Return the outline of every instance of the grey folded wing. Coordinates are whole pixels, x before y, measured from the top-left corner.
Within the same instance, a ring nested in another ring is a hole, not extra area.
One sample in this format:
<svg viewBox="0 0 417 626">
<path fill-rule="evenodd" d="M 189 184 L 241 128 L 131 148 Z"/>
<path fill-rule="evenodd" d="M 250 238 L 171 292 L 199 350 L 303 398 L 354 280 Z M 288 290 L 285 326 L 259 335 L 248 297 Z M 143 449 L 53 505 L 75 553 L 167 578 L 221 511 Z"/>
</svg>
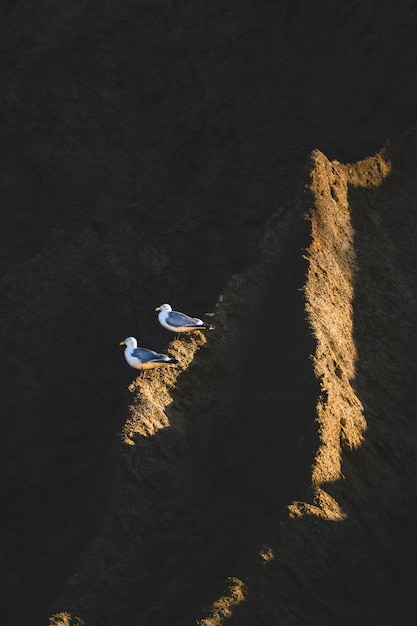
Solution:
<svg viewBox="0 0 417 626">
<path fill-rule="evenodd" d="M 191 326 L 200 326 L 204 323 L 198 318 L 193 318 L 183 313 L 175 311 L 171 311 L 167 317 L 168 324 L 174 327 Z"/>
<path fill-rule="evenodd" d="M 162 362 L 171 360 L 169 356 L 164 354 L 158 353 L 150 349 L 138 347 L 132 350 L 132 356 L 138 359 L 143 363 L 154 361 Z"/>
</svg>

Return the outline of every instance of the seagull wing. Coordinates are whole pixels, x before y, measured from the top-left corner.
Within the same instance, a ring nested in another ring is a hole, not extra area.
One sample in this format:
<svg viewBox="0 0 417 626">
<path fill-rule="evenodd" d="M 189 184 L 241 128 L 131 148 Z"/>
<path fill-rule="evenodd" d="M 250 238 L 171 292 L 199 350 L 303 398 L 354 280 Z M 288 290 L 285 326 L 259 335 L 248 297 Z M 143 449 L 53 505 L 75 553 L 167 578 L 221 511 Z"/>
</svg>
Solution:
<svg viewBox="0 0 417 626">
<path fill-rule="evenodd" d="M 198 318 L 193 318 L 183 313 L 175 311 L 171 311 L 166 319 L 167 323 L 174 327 L 190 326 L 193 327 L 202 325 L 204 323 Z"/>
<path fill-rule="evenodd" d="M 132 350 L 132 356 L 139 360 L 143 363 L 154 361 L 159 362 L 170 360 L 169 356 L 164 354 L 158 353 L 150 349 L 138 347 Z"/>
</svg>

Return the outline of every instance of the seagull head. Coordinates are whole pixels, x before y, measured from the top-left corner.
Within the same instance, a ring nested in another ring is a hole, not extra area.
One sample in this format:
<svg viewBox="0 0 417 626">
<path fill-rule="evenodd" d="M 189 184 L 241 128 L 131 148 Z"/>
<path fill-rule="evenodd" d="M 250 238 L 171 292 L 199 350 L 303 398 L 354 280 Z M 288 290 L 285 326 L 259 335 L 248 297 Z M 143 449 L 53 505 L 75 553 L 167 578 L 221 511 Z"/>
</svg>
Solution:
<svg viewBox="0 0 417 626">
<path fill-rule="evenodd" d="M 155 308 L 155 311 L 165 312 L 166 311 L 172 311 L 172 307 L 169 304 L 165 303 L 166 304 L 161 304 L 160 306 Z"/>
<path fill-rule="evenodd" d="M 124 345 L 128 348 L 132 348 L 133 349 L 137 347 L 137 339 L 131 336 L 129 337 L 119 343 L 119 345 Z"/>
</svg>

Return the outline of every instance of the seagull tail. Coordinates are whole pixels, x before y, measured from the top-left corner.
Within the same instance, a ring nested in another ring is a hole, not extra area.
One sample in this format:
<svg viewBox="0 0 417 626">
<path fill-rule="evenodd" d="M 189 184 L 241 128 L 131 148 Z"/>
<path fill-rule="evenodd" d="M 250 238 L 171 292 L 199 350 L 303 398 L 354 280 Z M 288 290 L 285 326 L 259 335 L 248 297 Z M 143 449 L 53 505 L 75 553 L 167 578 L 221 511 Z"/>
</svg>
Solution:
<svg viewBox="0 0 417 626">
<path fill-rule="evenodd" d="M 179 364 L 179 360 L 173 357 L 171 357 L 169 363 L 172 364 Z"/>
<path fill-rule="evenodd" d="M 212 331 L 210 330 L 214 330 L 215 326 L 210 324 L 205 323 L 201 328 L 205 330 Z"/>
</svg>

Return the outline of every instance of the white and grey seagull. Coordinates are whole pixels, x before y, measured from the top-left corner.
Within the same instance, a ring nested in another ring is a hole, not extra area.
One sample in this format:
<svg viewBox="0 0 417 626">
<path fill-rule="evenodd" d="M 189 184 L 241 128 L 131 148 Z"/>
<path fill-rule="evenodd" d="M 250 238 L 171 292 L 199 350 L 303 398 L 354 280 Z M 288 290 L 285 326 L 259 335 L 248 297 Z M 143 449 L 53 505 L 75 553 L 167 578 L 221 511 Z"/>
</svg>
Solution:
<svg viewBox="0 0 417 626">
<path fill-rule="evenodd" d="M 150 369 L 178 364 L 178 360 L 165 354 L 156 352 L 150 349 L 138 347 L 136 338 L 131 336 L 122 341 L 121 341 L 119 345 L 125 345 L 124 355 L 127 362 L 130 366 L 143 372 Z"/>
<path fill-rule="evenodd" d="M 158 311 L 158 320 L 163 327 L 177 334 L 198 330 L 213 330 L 214 326 L 205 322 L 199 318 L 191 317 L 181 312 L 172 310 L 172 307 L 166 303 L 156 307 L 155 311 Z"/>
</svg>

